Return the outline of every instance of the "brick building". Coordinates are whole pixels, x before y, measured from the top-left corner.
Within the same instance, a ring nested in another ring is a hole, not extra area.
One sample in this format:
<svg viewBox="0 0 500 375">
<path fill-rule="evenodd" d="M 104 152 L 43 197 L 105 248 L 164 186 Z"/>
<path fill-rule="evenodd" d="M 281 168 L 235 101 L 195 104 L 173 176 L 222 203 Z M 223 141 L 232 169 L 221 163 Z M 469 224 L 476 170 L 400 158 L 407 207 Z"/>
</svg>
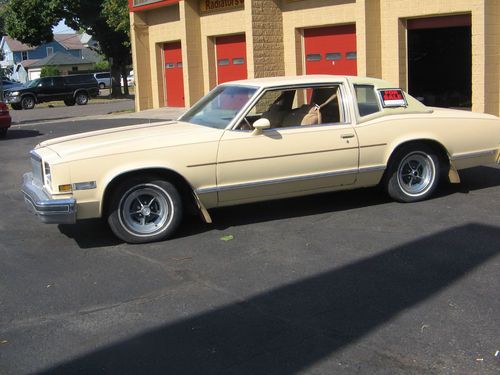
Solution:
<svg viewBox="0 0 500 375">
<path fill-rule="evenodd" d="M 216 85 L 229 80 L 268 76 L 314 74 L 355 74 L 383 78 L 408 91 L 428 104 L 449 107 L 471 107 L 475 111 L 499 114 L 500 110 L 500 50 L 499 38 L 500 24 L 500 0 L 203 0 L 130 0 L 132 45 L 136 85 L 136 106 L 139 110 L 167 106 L 190 106 Z"/>
</svg>

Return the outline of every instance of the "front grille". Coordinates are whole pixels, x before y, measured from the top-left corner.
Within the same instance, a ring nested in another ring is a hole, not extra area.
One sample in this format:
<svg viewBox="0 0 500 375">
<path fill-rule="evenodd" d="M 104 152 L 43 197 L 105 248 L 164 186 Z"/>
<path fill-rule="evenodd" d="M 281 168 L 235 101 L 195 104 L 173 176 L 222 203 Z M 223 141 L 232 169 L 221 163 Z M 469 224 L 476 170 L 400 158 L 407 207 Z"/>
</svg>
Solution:
<svg viewBox="0 0 500 375">
<path fill-rule="evenodd" d="M 42 161 L 40 157 L 33 150 L 31 153 L 31 160 L 33 177 L 36 182 L 40 185 L 43 185 Z"/>
</svg>

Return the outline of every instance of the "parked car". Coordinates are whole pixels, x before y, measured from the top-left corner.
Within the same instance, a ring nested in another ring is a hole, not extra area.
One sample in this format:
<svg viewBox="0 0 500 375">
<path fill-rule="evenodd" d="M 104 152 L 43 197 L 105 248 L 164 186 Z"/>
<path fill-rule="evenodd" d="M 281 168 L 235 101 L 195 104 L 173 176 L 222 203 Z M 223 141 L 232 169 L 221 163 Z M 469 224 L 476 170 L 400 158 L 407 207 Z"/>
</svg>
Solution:
<svg viewBox="0 0 500 375">
<path fill-rule="evenodd" d="M 483 164 L 500 162 L 500 118 L 491 115 L 428 107 L 386 81 L 368 78 L 337 76 L 302 76 L 247 80 L 221 84 L 175 121 L 116 128 L 68 136 L 42 142 L 31 152 L 32 172 L 24 175 L 23 191 L 28 207 L 45 223 L 75 223 L 77 219 L 104 217 L 117 237 L 132 244 L 160 240 L 171 237 L 182 221 L 183 213 L 192 210 L 199 212 L 206 222 L 211 222 L 210 208 L 370 186 L 381 184 L 392 198 L 400 202 L 415 202 L 431 197 L 440 181 L 447 180 L 457 184 L 460 180 L 458 170 Z"/>
<path fill-rule="evenodd" d="M 111 75 L 109 72 L 105 72 L 103 73 L 94 73 L 94 77 L 95 77 L 98 83 L 99 88 L 102 89 L 108 88 L 111 87 L 112 77 L 111 79 Z"/>
<path fill-rule="evenodd" d="M 11 125 L 11 118 L 8 107 L 4 102 L 0 102 L 0 138 L 6 138 L 8 129 Z"/>
<path fill-rule="evenodd" d="M 135 84 L 134 71 L 131 71 L 127 77 L 127 85 L 130 86 L 134 86 Z"/>
<path fill-rule="evenodd" d="M 14 110 L 25 109 L 33 109 L 37 103 L 59 100 L 63 100 L 67 106 L 80 105 L 86 105 L 90 98 L 97 96 L 99 91 L 97 82 L 94 76 L 90 74 L 83 74 L 79 75 L 74 75 L 39 78 L 28 82 L 25 86 L 5 91 L 5 101 L 10 104 Z"/>
</svg>

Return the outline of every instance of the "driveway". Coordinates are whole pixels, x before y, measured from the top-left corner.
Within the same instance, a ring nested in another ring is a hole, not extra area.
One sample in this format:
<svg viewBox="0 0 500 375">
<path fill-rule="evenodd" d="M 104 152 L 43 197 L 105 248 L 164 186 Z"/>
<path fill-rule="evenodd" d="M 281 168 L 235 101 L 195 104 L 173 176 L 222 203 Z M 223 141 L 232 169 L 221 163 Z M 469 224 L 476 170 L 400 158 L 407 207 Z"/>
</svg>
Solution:
<svg viewBox="0 0 500 375">
<path fill-rule="evenodd" d="M 87 130 L 145 122 L 145 118 L 107 118 L 54 124 L 48 123 L 12 129 L 8 139 L 0 142 L 1 177 L 0 182 L 0 374 L 455 374 L 498 374 L 500 370 L 500 301 L 498 289 L 500 270 L 500 168 L 488 166 L 463 171 L 461 185 L 444 186 L 434 199 L 416 204 L 394 203 L 376 188 L 213 210 L 213 225 L 202 224 L 197 217 L 187 217 L 179 234 L 172 240 L 144 245 L 127 245 L 114 238 L 104 220 L 88 220 L 75 225 L 43 225 L 26 211 L 19 189 L 21 175 L 31 167 L 27 152 L 37 143 L 48 138 Z"/>
<path fill-rule="evenodd" d="M 32 110 L 11 110 L 10 113 L 12 118 L 13 124 L 20 124 L 31 123 L 61 119 L 89 116 L 104 115 L 111 113 L 125 111 L 133 111 L 135 107 L 134 99 L 111 99 L 107 102 L 103 103 L 93 103 L 92 98 L 87 105 L 81 106 L 76 105 L 68 107 L 63 104 L 56 104 L 51 107 L 36 107 Z"/>
</svg>

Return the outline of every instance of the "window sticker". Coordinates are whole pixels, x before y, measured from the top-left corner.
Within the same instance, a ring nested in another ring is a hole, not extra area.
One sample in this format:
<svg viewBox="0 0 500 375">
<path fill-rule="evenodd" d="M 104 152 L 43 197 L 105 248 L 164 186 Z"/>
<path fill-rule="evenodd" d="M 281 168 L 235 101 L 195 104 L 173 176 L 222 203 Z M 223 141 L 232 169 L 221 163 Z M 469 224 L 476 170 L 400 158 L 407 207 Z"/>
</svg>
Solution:
<svg viewBox="0 0 500 375">
<path fill-rule="evenodd" d="M 407 107 L 407 102 L 402 89 L 384 89 L 379 91 L 380 97 L 384 108 L 399 107 Z"/>
</svg>

